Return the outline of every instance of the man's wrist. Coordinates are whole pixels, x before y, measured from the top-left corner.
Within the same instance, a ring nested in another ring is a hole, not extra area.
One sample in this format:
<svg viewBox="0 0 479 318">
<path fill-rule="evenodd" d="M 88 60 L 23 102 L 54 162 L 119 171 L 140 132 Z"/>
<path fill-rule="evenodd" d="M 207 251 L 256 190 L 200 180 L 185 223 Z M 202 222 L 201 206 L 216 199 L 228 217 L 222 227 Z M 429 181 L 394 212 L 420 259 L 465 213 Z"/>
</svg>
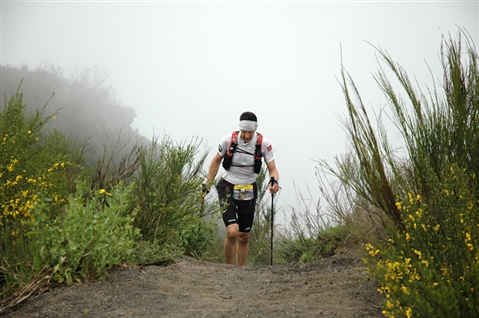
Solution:
<svg viewBox="0 0 479 318">
<path fill-rule="evenodd" d="M 208 186 L 208 184 L 203 183 L 202 186 L 202 191 L 207 194 L 210 192 L 210 186 Z"/>
</svg>

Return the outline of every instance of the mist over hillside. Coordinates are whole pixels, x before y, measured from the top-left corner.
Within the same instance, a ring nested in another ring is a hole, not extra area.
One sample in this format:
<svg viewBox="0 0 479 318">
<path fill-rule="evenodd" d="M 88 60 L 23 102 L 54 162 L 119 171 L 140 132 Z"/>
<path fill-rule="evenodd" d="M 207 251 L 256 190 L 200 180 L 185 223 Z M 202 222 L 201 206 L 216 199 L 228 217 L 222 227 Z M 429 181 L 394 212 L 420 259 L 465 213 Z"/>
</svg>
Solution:
<svg viewBox="0 0 479 318">
<path fill-rule="evenodd" d="M 86 164 L 93 163 L 104 150 L 110 151 L 115 145 L 126 144 L 119 154 L 128 153 L 137 142 L 145 144 L 151 142 L 145 137 L 140 135 L 137 129 L 133 129 L 131 125 L 136 115 L 133 107 L 124 105 L 122 101 L 116 97 L 114 88 L 103 85 L 108 76 L 105 72 L 95 68 L 78 68 L 70 74 L 65 74 L 61 68 L 48 63 L 44 63 L 32 70 L 25 66 L 1 66 L 1 84 L 0 91 L 4 100 L 10 98 L 20 86 L 20 91 L 25 94 L 26 114 L 32 114 L 37 110 L 46 107 L 45 116 L 55 114 L 54 119 L 48 122 L 44 131 L 59 130 L 69 138 L 73 138 L 80 142 L 87 142 L 89 150 L 86 154 Z"/>
</svg>

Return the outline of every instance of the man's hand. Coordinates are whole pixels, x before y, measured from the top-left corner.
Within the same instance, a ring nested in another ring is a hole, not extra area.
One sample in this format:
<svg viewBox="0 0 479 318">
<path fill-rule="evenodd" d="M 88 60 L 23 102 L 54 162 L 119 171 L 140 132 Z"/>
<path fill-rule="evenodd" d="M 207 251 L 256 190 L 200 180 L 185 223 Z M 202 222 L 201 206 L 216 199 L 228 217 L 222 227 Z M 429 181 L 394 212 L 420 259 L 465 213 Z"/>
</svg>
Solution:
<svg viewBox="0 0 479 318">
<path fill-rule="evenodd" d="M 269 183 L 269 187 L 270 193 L 274 194 L 278 192 L 280 188 L 277 180 L 273 177 L 272 176 Z"/>
<path fill-rule="evenodd" d="M 201 198 L 201 202 L 203 202 L 205 197 L 210 191 L 210 190 L 207 185 L 203 183 L 202 185 L 202 189 L 201 191 L 202 193 Z"/>
</svg>

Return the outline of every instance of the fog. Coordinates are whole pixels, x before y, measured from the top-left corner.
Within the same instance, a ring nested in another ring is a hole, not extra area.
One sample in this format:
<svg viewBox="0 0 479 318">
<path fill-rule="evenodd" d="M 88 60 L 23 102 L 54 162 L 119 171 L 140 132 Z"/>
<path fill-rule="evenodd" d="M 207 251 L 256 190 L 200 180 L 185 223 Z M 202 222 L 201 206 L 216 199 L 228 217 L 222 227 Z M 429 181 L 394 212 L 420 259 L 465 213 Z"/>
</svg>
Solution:
<svg viewBox="0 0 479 318">
<path fill-rule="evenodd" d="M 238 128 L 239 115 L 248 109 L 258 115 L 259 129 L 273 144 L 282 189 L 278 201 L 284 215 L 288 213 L 287 206 L 296 206 L 295 189 L 305 192 L 310 187 L 313 201 L 320 199 L 315 172 L 319 158 L 331 163 L 334 157 L 347 151 L 345 132 L 338 119 L 347 112 L 340 83 L 341 63 L 354 80 L 365 103 L 375 110 L 385 107 L 386 102 L 372 76 L 379 68 L 376 47 L 383 49 L 412 76 L 416 76 L 418 83 L 431 83 L 431 71 L 437 79 L 443 78 L 439 54 L 442 35 L 455 38 L 460 28 L 466 30 L 479 45 L 478 1 L 423 2 L 407 1 L 381 2 L 265 1 L 261 2 L 201 1 L 179 2 L 148 1 L 110 2 L 15 2 L 1 1 L 1 65 L 34 67 L 46 61 L 65 70 L 66 75 L 79 67 L 99 67 L 109 76 L 104 85 L 111 85 L 124 106 L 133 108 L 137 116 L 130 126 L 146 137 L 167 134 L 178 143 L 198 136 L 210 152 L 207 162 L 211 160 L 220 139 Z"/>
</svg>

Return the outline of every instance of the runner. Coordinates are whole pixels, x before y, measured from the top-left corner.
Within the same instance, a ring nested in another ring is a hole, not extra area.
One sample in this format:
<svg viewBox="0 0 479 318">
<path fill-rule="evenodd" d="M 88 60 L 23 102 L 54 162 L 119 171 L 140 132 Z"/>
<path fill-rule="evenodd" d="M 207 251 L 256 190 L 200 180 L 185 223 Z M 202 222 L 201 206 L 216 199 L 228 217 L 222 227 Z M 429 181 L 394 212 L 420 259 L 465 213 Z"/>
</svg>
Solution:
<svg viewBox="0 0 479 318">
<path fill-rule="evenodd" d="M 272 145 L 265 137 L 256 132 L 258 126 L 256 114 L 250 112 L 244 112 L 240 117 L 239 127 L 240 131 L 224 136 L 219 145 L 218 152 L 211 161 L 206 186 L 206 192 L 209 192 L 210 187 L 218 172 L 221 162 L 226 171 L 224 176 L 216 186 L 220 203 L 223 211 L 223 218 L 226 228 L 226 238 L 224 248 L 226 264 L 234 264 L 237 256 L 237 264 L 241 266 L 245 265 L 248 254 L 250 232 L 253 224 L 257 194 L 256 179 L 261 168 L 261 157 L 266 163 L 270 178 L 274 176 L 274 182 L 270 182 L 269 187 L 270 192 L 274 194 L 279 190 L 279 175 L 274 161 Z"/>
</svg>

